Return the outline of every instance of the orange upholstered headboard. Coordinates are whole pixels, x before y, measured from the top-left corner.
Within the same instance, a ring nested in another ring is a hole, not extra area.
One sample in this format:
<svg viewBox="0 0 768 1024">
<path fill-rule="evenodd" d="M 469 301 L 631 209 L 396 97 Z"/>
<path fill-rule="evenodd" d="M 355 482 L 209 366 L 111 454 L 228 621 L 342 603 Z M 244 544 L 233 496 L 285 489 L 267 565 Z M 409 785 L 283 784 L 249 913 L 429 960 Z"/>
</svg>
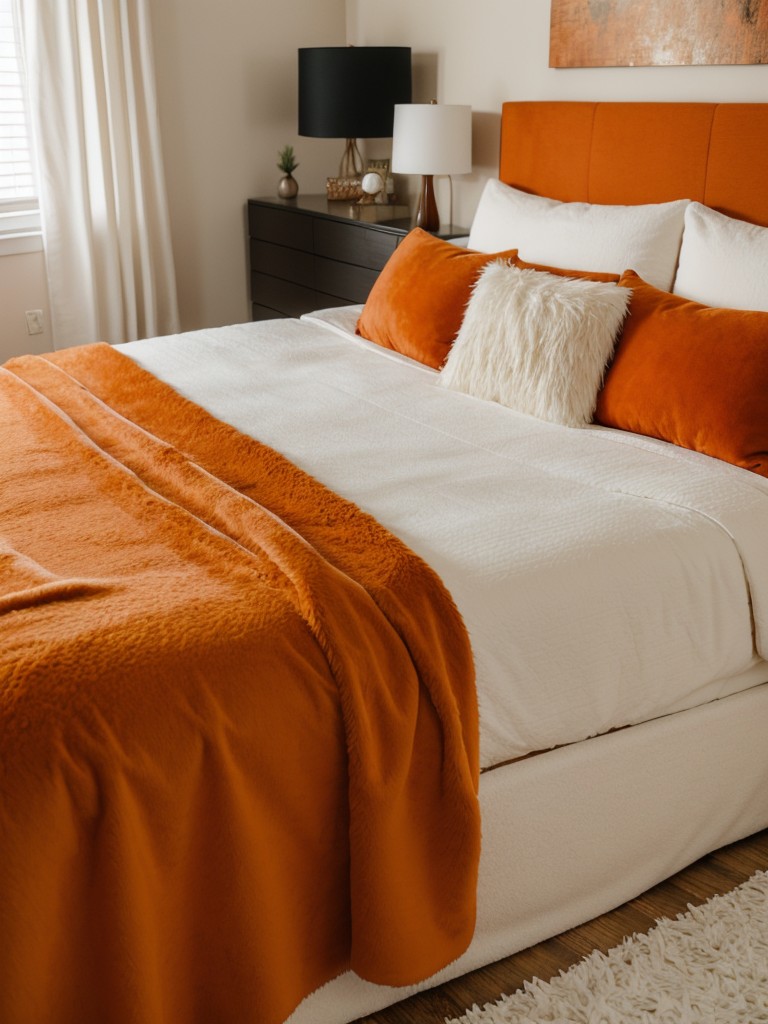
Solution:
<svg viewBox="0 0 768 1024">
<path fill-rule="evenodd" d="M 502 110 L 501 149 L 499 178 L 504 182 L 523 190 L 561 200 L 609 204 L 641 204 L 689 198 L 731 215 L 768 227 L 768 103 L 587 102 L 543 101 L 504 103 Z"/>
</svg>

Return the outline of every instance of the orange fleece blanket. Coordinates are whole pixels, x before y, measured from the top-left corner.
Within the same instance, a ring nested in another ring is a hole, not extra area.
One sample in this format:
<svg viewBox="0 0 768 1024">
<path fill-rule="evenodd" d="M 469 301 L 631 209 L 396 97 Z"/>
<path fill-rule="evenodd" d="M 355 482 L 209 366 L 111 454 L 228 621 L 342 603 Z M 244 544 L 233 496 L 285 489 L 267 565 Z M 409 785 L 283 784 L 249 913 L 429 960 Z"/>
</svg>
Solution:
<svg viewBox="0 0 768 1024">
<path fill-rule="evenodd" d="M 100 344 L 44 357 L 21 357 L 0 368 L 3 479 L 0 501 L 0 1021 L 16 1024 L 278 1024 L 316 987 L 349 968 L 375 982 L 400 986 L 426 977 L 463 952 L 473 933 L 479 837 L 476 700 L 470 647 L 458 613 L 436 574 L 374 520 L 266 448 L 216 420 L 111 348 Z"/>
</svg>

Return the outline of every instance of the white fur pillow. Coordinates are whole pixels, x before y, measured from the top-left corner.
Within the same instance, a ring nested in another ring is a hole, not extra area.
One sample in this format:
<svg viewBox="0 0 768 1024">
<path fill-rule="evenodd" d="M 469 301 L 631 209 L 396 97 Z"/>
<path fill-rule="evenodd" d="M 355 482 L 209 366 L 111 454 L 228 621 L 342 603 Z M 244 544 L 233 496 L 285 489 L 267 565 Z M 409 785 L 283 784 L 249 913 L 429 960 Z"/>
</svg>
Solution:
<svg viewBox="0 0 768 1024">
<path fill-rule="evenodd" d="M 460 330 L 438 379 L 439 385 L 501 404 L 544 420 L 577 427 L 591 423 L 602 379 L 630 300 L 631 290 L 612 284 L 562 277 L 535 270 L 522 270 L 498 259 L 486 267 L 477 280 Z"/>
<path fill-rule="evenodd" d="M 688 200 L 630 206 L 564 202 L 523 192 L 494 179 L 489 179 L 481 196 L 469 236 L 469 247 L 481 252 L 497 252 L 516 247 L 522 260 L 556 267 L 621 274 L 627 269 L 633 269 L 647 282 L 663 290 L 671 290 L 683 232 L 683 222 Z"/>
</svg>

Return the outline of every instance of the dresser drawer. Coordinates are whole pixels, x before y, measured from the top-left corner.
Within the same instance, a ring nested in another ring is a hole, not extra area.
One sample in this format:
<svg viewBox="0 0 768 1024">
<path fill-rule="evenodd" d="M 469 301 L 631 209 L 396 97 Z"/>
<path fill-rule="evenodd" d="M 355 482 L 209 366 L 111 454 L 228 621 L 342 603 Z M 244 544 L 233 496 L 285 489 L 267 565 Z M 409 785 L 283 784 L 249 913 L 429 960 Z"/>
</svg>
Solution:
<svg viewBox="0 0 768 1024">
<path fill-rule="evenodd" d="M 378 271 L 317 256 L 315 260 L 315 286 L 318 291 L 342 298 L 352 303 L 365 302 L 372 287 L 378 275 Z"/>
<path fill-rule="evenodd" d="M 251 270 L 310 287 L 314 285 L 314 258 L 311 253 L 252 238 L 250 244 Z"/>
<path fill-rule="evenodd" d="M 252 301 L 258 305 L 273 309 L 290 317 L 297 317 L 324 304 L 319 302 L 315 290 L 292 282 L 285 281 L 279 278 L 257 273 L 251 273 L 251 293 Z"/>
<path fill-rule="evenodd" d="M 306 215 L 288 210 L 274 209 L 249 203 L 249 235 L 254 238 L 309 252 L 313 251 L 313 219 Z"/>
<path fill-rule="evenodd" d="M 314 250 L 318 255 L 377 271 L 381 269 L 394 251 L 401 236 L 393 233 L 363 226 L 358 223 L 346 224 L 318 218 L 314 223 Z"/>
<path fill-rule="evenodd" d="M 259 313 L 258 319 L 267 319 L 261 310 L 274 310 L 273 316 L 299 317 L 305 313 L 324 308 L 345 305 L 355 304 L 358 300 L 334 293 L 307 287 L 263 274 L 251 273 L 251 295 L 253 309 Z"/>
<path fill-rule="evenodd" d="M 286 314 L 274 309 L 260 305 L 255 302 L 251 304 L 252 313 L 251 320 L 258 321 L 286 318 Z"/>
</svg>

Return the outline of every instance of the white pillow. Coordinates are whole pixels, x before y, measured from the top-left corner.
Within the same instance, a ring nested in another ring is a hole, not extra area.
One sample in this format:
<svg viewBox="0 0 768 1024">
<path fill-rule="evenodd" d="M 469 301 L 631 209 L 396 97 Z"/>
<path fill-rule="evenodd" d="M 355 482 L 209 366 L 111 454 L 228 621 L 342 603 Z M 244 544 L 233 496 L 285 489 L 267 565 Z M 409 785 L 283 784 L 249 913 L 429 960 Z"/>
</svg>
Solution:
<svg viewBox="0 0 768 1024">
<path fill-rule="evenodd" d="M 675 294 L 710 306 L 768 311 L 768 229 L 729 217 L 694 201 L 686 210 L 680 259 L 673 290 Z"/>
<path fill-rule="evenodd" d="M 482 252 L 495 252 L 516 247 L 522 260 L 568 269 L 606 272 L 620 274 L 630 268 L 646 281 L 667 292 L 672 285 L 682 237 L 684 212 L 690 200 L 679 200 L 667 203 L 632 206 L 615 206 L 580 203 L 567 203 L 522 192 L 494 179 L 489 179 L 482 194 L 469 235 L 469 247 Z"/>
<path fill-rule="evenodd" d="M 571 426 L 584 426 L 591 422 L 603 377 L 632 292 L 615 284 L 567 278 L 534 270 L 522 270 L 498 259 L 487 265 L 477 279 L 460 329 L 437 381 L 439 385 L 504 405 L 539 418 Z"/>
</svg>

